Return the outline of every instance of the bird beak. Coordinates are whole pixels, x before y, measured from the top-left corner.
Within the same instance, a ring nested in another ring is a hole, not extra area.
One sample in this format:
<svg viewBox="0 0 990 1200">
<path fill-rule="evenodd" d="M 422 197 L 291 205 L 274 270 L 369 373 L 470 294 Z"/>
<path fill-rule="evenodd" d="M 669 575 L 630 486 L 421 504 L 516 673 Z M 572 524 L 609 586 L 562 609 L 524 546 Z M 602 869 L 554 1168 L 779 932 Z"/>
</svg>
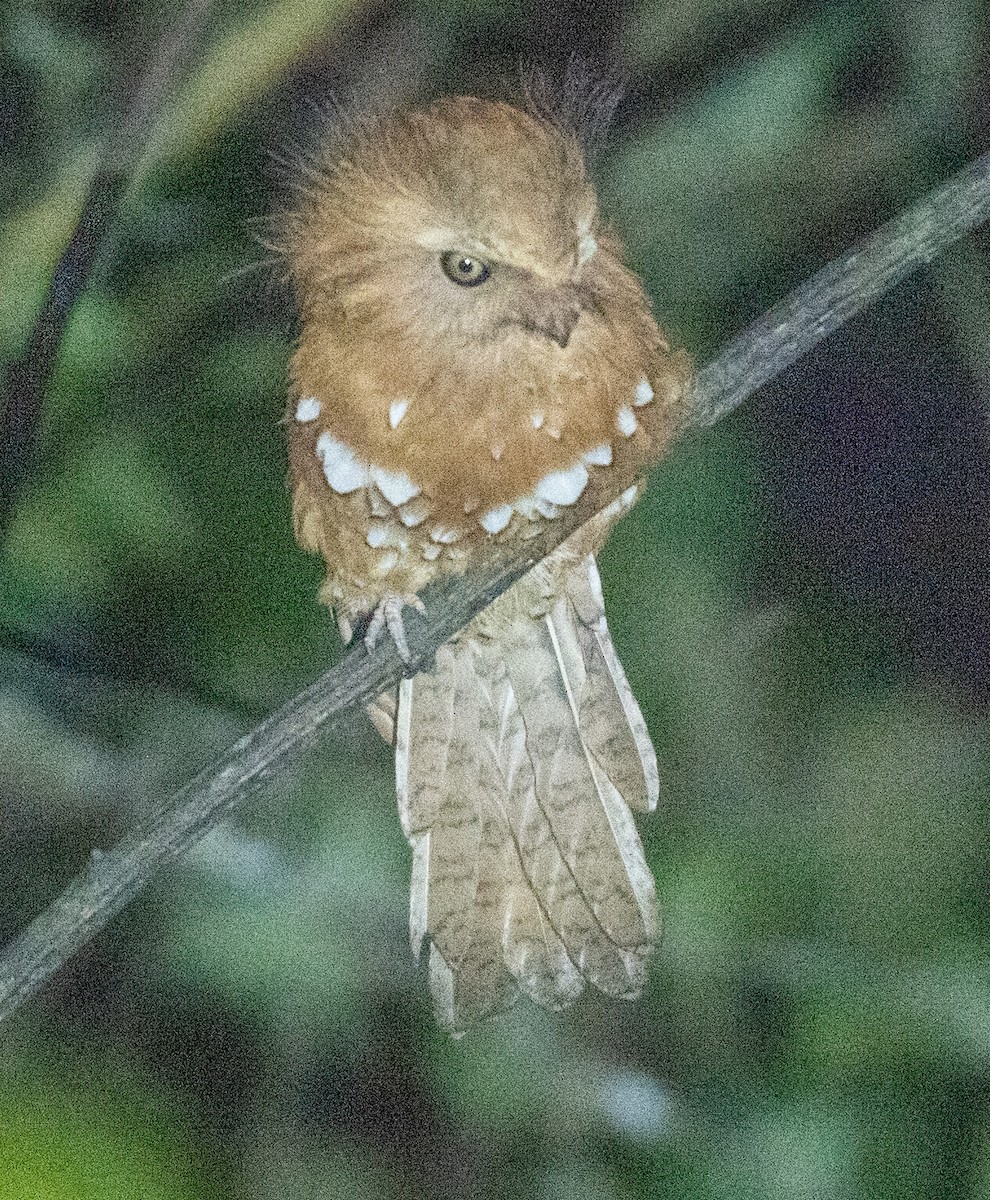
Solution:
<svg viewBox="0 0 990 1200">
<path fill-rule="evenodd" d="M 530 331 L 546 337 L 555 342 L 562 348 L 566 347 L 581 314 L 581 304 L 572 294 L 564 297 L 559 294 L 548 293 L 541 297 L 542 302 L 528 313 L 520 323 Z"/>
<path fill-rule="evenodd" d="M 572 287 L 556 288 L 532 292 L 524 309 L 510 322 L 519 325 L 529 332 L 550 339 L 562 348 L 566 347 L 582 313 L 581 298 Z"/>
<path fill-rule="evenodd" d="M 566 348 L 574 328 L 580 316 L 580 306 L 574 304 L 549 316 L 542 331 L 562 348 Z"/>
</svg>

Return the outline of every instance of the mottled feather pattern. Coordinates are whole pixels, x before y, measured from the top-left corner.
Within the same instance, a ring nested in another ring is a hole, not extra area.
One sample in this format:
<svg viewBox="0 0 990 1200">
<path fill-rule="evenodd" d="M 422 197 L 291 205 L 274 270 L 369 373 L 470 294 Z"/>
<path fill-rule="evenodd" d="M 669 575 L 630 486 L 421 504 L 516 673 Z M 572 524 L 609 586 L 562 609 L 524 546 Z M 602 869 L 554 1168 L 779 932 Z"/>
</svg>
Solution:
<svg viewBox="0 0 990 1200">
<path fill-rule="evenodd" d="M 573 629 L 580 652 L 584 675 L 580 690 L 581 736 L 592 757 L 631 809 L 644 813 L 655 810 L 659 794 L 659 777 L 654 750 L 641 712 L 629 685 L 609 634 L 597 565 L 593 557 L 588 556 L 585 576 L 577 569 L 570 578 L 566 596 L 557 602 L 557 610 L 572 609 L 569 619 L 562 610 L 557 621 L 561 627 Z"/>
<path fill-rule="evenodd" d="M 520 612 L 496 642 L 473 631 L 439 651 L 434 669 L 403 682 L 400 689 L 396 746 L 397 789 L 405 833 L 414 846 L 411 927 L 414 949 L 429 941 L 434 992 L 442 985 L 444 1024 L 457 1031 L 505 1006 L 520 989 L 545 1007 L 560 1008 L 571 1002 L 587 983 L 615 996 L 634 997 L 643 985 L 646 961 L 658 935 L 654 888 L 628 806 L 606 770 L 617 763 L 637 796 L 645 796 L 656 770 L 652 747 L 636 769 L 623 759 L 593 753 L 582 730 L 627 721 L 616 690 L 589 689 L 569 584 L 579 591 L 586 615 L 592 558 L 571 566 L 564 595 L 541 620 Z M 507 595 L 500 603 L 517 608 L 517 599 Z"/>
<path fill-rule="evenodd" d="M 399 698 L 399 727 L 415 731 L 415 737 L 407 733 L 397 745 L 396 768 L 397 798 L 404 831 L 412 844 L 420 844 L 426 879 L 422 886 L 423 903 L 417 907 L 410 927 L 415 951 L 427 932 L 453 967 L 459 964 L 469 945 L 471 911 L 478 886 L 478 858 L 482 835 L 478 714 L 472 673 L 461 648 L 441 647 L 435 671 L 402 683 Z M 410 706 L 410 717 L 403 712 L 403 706 Z"/>
<path fill-rule="evenodd" d="M 619 846 L 612 840 L 598 784 L 579 731 L 577 716 L 560 665 L 550 619 L 527 627 L 528 638 L 501 645 L 526 732 L 527 758 L 532 773 L 522 802 L 509 821 L 523 848 L 528 877 L 570 955 L 581 973 L 603 991 L 618 995 L 636 994 L 641 984 L 634 962 L 623 953 L 646 954 L 651 946 L 636 900 L 629 887 Z"/>
</svg>

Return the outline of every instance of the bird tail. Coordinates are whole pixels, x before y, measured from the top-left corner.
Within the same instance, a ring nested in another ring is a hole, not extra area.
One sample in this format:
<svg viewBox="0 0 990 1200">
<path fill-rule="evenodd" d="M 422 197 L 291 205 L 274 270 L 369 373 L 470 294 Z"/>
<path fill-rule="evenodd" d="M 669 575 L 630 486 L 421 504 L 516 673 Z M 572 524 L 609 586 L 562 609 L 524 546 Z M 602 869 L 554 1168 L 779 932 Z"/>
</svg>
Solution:
<svg viewBox="0 0 990 1200">
<path fill-rule="evenodd" d="M 400 684 L 394 731 L 398 804 L 404 831 L 413 851 L 410 928 L 415 954 L 428 944 L 431 989 L 440 1024 L 457 1033 L 510 1005 L 520 991 L 555 1011 L 573 1002 L 587 983 L 610 995 L 629 998 L 639 995 L 658 930 L 655 889 L 630 810 L 652 811 L 658 791 L 656 760 L 646 727 L 609 637 L 595 559 L 590 555 L 569 566 L 557 596 L 537 618 L 509 603 L 497 625 L 478 626 L 438 651 L 434 668 Z"/>
</svg>

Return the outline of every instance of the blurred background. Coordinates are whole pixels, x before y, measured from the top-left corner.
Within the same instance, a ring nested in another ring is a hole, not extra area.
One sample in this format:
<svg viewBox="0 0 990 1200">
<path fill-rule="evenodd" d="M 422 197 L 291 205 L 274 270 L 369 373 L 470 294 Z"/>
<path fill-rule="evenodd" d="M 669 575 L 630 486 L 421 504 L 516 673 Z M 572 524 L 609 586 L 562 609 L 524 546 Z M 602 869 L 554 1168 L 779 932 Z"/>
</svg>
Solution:
<svg viewBox="0 0 990 1200">
<path fill-rule="evenodd" d="M 614 636 L 656 742 L 665 787 L 660 811 L 640 825 L 665 910 L 666 934 L 642 1003 L 586 1000 L 559 1017 L 526 1006 L 455 1043 L 438 1031 L 407 941 L 409 855 L 395 811 L 389 755 L 362 715 L 158 881 L 0 1033 L 0 1194 L 7 1200 L 337 1197 L 673 1198 L 990 1197 L 990 942 L 986 827 L 990 773 L 990 477 L 987 470 L 990 241 L 978 233 L 853 322 L 721 425 L 678 446 L 601 559 Z M 280 422 L 294 316 L 256 236 L 280 186 L 272 155 L 307 137 L 316 109 L 334 94 L 401 104 L 453 90 L 498 95 L 524 58 L 557 73 L 572 50 L 627 75 L 628 89 L 600 169 L 601 194 L 666 327 L 701 361 L 819 266 L 990 145 L 988 9 L 976 0 L 674 0 L 349 3 L 344 0 L 218 0 L 207 10 L 205 35 L 122 211 L 119 230 L 73 315 L 43 412 L 38 460 L 5 535 L 0 567 L 0 936 L 13 937 L 81 867 L 219 750 L 328 667 L 341 653 L 330 617 L 314 600 L 321 569 L 292 543 Z M 20 353 L 79 212 L 96 153 L 175 10 L 143 1 L 8 2 L 0 74 L 0 353 Z"/>
</svg>

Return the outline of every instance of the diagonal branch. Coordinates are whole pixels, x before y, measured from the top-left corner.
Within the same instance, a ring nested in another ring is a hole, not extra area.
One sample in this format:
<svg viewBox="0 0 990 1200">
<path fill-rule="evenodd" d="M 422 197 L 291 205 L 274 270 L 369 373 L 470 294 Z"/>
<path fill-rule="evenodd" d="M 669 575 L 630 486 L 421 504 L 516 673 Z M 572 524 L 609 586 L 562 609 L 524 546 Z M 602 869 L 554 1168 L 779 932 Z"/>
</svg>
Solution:
<svg viewBox="0 0 990 1200">
<path fill-rule="evenodd" d="M 117 228 L 123 200 L 139 166 L 152 129 L 198 43 L 212 0 L 191 0 L 149 54 L 146 69 L 133 90 L 127 105 L 105 142 L 71 238 L 54 269 L 49 290 L 21 355 L 9 364 L 3 384 L 4 401 L 0 413 L 0 539 L 8 528 L 18 497 L 29 476 L 34 461 L 43 403 L 71 314 L 99 258 Z"/>
<path fill-rule="evenodd" d="M 278 772 L 299 759 L 352 705 L 367 702 L 397 683 L 403 668 L 393 645 L 384 641 L 372 654 L 355 648 L 332 670 L 255 728 L 195 777 L 106 854 L 94 853 L 87 867 L 0 957 L 0 1021 L 11 1014 L 153 879 L 155 874 L 205 835 Z M 832 332 L 990 215 L 990 157 L 988 153 L 828 266 L 736 338 L 696 377 L 692 410 L 681 433 L 713 424 Z M 438 647 L 576 528 L 581 516 L 560 517 L 543 535 L 488 571 L 430 587 L 424 594 L 430 621 L 410 619 L 407 634 L 414 665 L 427 666 Z M 615 497 L 632 481 L 615 476 Z"/>
</svg>

